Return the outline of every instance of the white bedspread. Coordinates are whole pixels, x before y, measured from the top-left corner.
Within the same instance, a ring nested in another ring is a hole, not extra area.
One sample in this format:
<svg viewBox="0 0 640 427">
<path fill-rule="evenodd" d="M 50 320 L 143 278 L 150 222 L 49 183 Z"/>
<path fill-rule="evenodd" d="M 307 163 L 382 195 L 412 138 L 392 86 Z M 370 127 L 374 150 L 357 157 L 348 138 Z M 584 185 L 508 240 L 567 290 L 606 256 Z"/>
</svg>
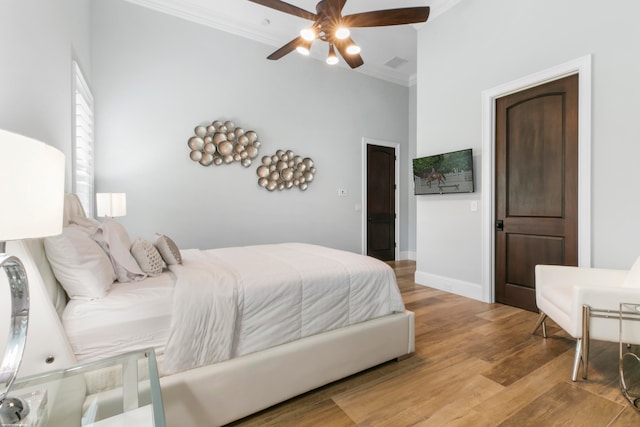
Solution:
<svg viewBox="0 0 640 427">
<path fill-rule="evenodd" d="M 182 250 L 183 264 L 170 267 L 176 278 L 171 328 L 161 370 L 167 374 L 251 353 L 318 333 L 343 327 L 404 310 L 402 299 L 392 270 L 387 264 L 366 256 L 309 244 L 290 243 L 207 250 Z"/>
</svg>

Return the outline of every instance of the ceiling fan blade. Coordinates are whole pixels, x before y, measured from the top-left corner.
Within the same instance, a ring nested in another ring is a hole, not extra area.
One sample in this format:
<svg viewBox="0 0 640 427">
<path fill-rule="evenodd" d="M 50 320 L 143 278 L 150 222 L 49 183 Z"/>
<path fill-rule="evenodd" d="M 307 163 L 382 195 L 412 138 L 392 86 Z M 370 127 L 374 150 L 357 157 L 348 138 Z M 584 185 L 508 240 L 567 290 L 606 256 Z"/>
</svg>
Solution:
<svg viewBox="0 0 640 427">
<path fill-rule="evenodd" d="M 295 39 L 291 41 L 277 50 L 266 58 L 272 60 L 277 60 L 281 58 L 295 50 L 298 46 L 302 44 L 304 39 L 300 36 Z"/>
<path fill-rule="evenodd" d="M 248 0 L 254 3 L 258 4 L 289 14 L 306 19 L 313 21 L 317 20 L 317 15 L 313 13 L 307 11 L 303 9 L 280 0 Z"/>
<path fill-rule="evenodd" d="M 343 23 L 348 27 L 366 27 L 387 26 L 408 24 L 424 22 L 428 19 L 430 8 L 428 7 L 416 7 L 382 10 L 367 12 L 344 16 Z"/>
<path fill-rule="evenodd" d="M 347 47 L 352 44 L 356 44 L 350 37 L 343 40 L 335 40 L 335 46 L 337 50 L 338 50 L 345 61 L 352 69 L 360 66 L 364 64 L 364 62 L 360 54 L 349 54 L 347 51 Z"/>
</svg>

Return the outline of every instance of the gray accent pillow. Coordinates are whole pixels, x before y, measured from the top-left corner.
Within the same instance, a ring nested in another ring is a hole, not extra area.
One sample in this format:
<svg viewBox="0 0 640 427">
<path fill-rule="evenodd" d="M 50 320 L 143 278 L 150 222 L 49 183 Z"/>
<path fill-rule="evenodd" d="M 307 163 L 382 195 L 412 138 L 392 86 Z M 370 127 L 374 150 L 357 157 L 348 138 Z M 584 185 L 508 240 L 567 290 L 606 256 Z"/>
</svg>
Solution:
<svg viewBox="0 0 640 427">
<path fill-rule="evenodd" d="M 155 245 L 167 265 L 180 264 L 182 263 L 181 254 L 179 249 L 173 240 L 166 236 L 161 234 L 156 234 L 157 237 Z"/>
<path fill-rule="evenodd" d="M 150 242 L 141 238 L 137 238 L 131 246 L 131 253 L 143 271 L 150 276 L 156 276 L 162 273 L 164 264 L 162 257 L 154 245 Z"/>
</svg>

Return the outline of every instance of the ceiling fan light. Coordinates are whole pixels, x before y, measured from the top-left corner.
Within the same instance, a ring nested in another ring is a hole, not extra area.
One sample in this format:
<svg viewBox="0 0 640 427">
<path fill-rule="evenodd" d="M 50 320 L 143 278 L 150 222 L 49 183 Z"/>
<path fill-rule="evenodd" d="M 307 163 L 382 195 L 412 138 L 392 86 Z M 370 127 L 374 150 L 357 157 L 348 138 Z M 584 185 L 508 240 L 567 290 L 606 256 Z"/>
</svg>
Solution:
<svg viewBox="0 0 640 427">
<path fill-rule="evenodd" d="M 346 50 L 348 54 L 349 54 L 353 55 L 358 54 L 361 52 L 361 48 L 357 45 L 356 44 L 352 44 L 348 46 Z"/>
<path fill-rule="evenodd" d="M 344 27 L 338 27 L 335 33 L 336 38 L 343 40 L 344 39 L 348 38 L 350 35 L 350 31 L 348 28 Z"/>
<path fill-rule="evenodd" d="M 330 56 L 326 58 L 326 63 L 330 65 L 334 65 L 338 63 L 339 61 L 340 60 L 336 57 L 338 56 Z"/>
<path fill-rule="evenodd" d="M 308 47 L 304 46 L 299 46 L 297 47 L 296 48 L 297 52 L 301 54 L 306 56 L 310 54 L 310 51 Z"/>
<path fill-rule="evenodd" d="M 296 50 L 301 54 L 307 56 L 311 53 L 310 52 L 312 42 L 310 41 L 302 40 L 298 46 L 297 45 Z"/>
<path fill-rule="evenodd" d="M 309 28 L 305 28 L 300 31 L 300 34 L 302 38 L 308 41 L 313 41 L 316 37 L 316 33 L 314 29 L 310 27 Z"/>
<path fill-rule="evenodd" d="M 338 63 L 340 61 L 335 53 L 334 46 L 332 45 L 330 45 L 328 57 L 326 59 L 326 63 L 330 65 L 334 65 Z"/>
</svg>

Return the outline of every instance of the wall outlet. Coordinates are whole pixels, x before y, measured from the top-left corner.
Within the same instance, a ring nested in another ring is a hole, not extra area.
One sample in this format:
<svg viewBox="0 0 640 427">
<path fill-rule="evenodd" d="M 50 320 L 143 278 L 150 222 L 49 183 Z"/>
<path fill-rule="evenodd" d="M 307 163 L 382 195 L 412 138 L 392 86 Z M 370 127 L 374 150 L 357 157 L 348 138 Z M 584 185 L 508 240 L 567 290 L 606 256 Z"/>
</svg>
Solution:
<svg viewBox="0 0 640 427">
<path fill-rule="evenodd" d="M 346 197 L 347 195 L 347 190 L 345 189 L 338 189 L 338 196 L 341 197 Z"/>
</svg>

